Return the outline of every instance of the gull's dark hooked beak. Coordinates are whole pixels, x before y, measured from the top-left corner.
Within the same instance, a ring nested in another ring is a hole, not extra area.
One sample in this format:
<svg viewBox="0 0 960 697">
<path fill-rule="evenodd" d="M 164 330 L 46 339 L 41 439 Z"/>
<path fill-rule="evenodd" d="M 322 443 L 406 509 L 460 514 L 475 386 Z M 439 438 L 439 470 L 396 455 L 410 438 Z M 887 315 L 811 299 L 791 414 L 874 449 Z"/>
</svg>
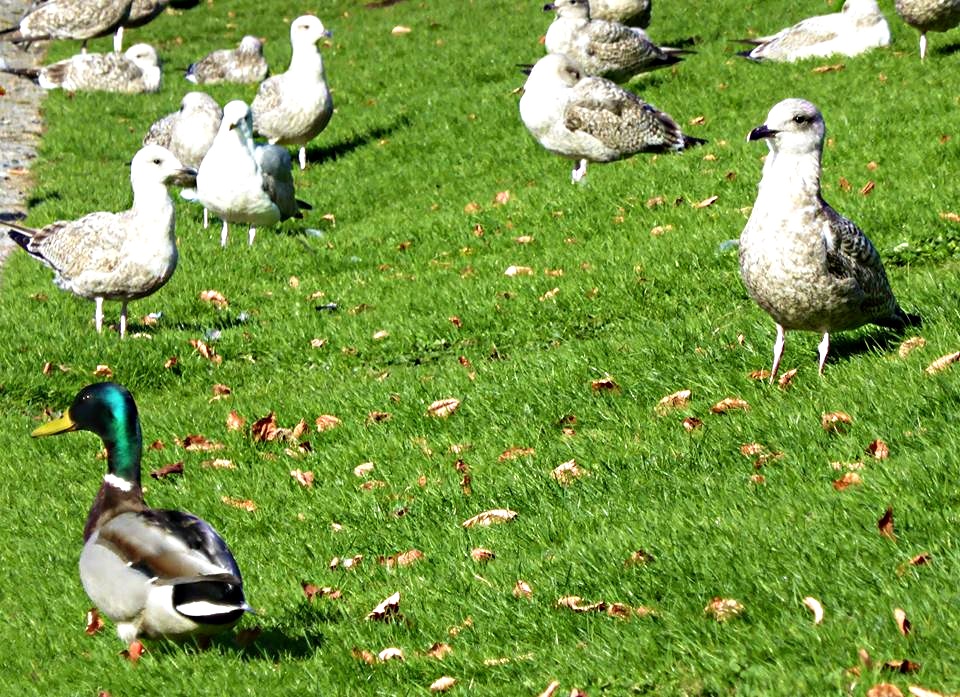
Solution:
<svg viewBox="0 0 960 697">
<path fill-rule="evenodd" d="M 753 129 L 747 136 L 747 141 L 754 141 L 773 137 L 779 132 L 769 128 L 764 124 Z"/>
</svg>

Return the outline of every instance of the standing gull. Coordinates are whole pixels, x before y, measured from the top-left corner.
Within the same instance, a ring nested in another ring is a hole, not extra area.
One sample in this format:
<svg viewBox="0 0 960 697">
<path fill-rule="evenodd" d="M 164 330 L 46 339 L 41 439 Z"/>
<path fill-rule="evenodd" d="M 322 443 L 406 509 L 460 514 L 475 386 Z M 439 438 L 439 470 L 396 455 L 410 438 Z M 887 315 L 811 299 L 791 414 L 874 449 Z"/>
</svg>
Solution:
<svg viewBox="0 0 960 697">
<path fill-rule="evenodd" d="M 73 39 L 82 41 L 84 53 L 89 39 L 105 35 L 114 31 L 127 19 L 131 10 L 131 0 L 47 0 L 33 5 L 16 26 L 0 31 L 0 39 L 20 43 L 54 39 Z"/>
<path fill-rule="evenodd" d="M 904 22 L 920 31 L 920 56 L 922 61 L 925 57 L 927 42 L 925 34 L 929 31 L 943 32 L 960 25 L 960 0 L 896 0 L 895 9 Z"/>
<path fill-rule="evenodd" d="M 836 54 L 855 56 L 874 48 L 889 46 L 891 41 L 889 26 L 875 0 L 846 0 L 840 12 L 810 17 L 773 35 L 743 41 L 755 46 L 739 55 L 758 61 L 764 60 L 790 62 L 813 57 L 824 57 Z"/>
<path fill-rule="evenodd" d="M 548 54 L 534 65 L 526 82 L 519 106 L 521 118 L 532 135 L 550 152 L 579 161 L 572 174 L 572 180 L 577 183 L 586 175 L 587 162 L 607 162 L 625 158 L 639 152 L 679 151 L 706 141 L 683 134 L 672 118 L 609 80 L 596 77 L 586 77 L 570 58 L 561 54 Z"/>
<path fill-rule="evenodd" d="M 39 68 L 4 68 L 0 70 L 32 78 L 44 89 L 63 89 L 69 91 L 101 91 L 125 93 L 150 93 L 160 90 L 162 75 L 155 49 L 147 44 L 136 44 L 123 53 L 84 53 L 75 55 L 68 59 Z"/>
<path fill-rule="evenodd" d="M 596 19 L 601 19 L 618 22 L 629 26 L 646 28 L 650 24 L 651 12 L 651 0 L 590 0 L 590 6 L 591 16 Z"/>
<path fill-rule="evenodd" d="M 121 213 L 95 212 L 74 221 L 58 221 L 37 230 L 6 222 L 10 237 L 30 254 L 54 270 L 54 281 L 59 287 L 96 302 L 95 325 L 98 332 L 102 331 L 104 300 L 121 300 L 120 333 L 121 339 L 126 332 L 128 302 L 154 293 L 168 281 L 176 268 L 178 257 L 176 245 L 174 207 L 166 187 L 172 184 L 183 185 L 192 183 L 194 172 L 185 168 L 167 149 L 157 145 L 150 145 L 140 149 L 131 162 L 131 181 L 134 197 L 132 208 Z"/>
<path fill-rule="evenodd" d="M 740 273 L 749 295 L 775 320 L 777 331 L 771 375 L 772 382 L 778 371 L 788 330 L 814 331 L 822 334 L 819 350 L 819 370 L 822 375 L 828 351 L 830 333 L 873 323 L 898 330 L 920 323 L 920 318 L 903 312 L 892 293 L 879 254 L 865 234 L 853 222 L 840 215 L 823 200 L 820 188 L 821 160 L 825 131 L 824 119 L 814 104 L 801 99 L 787 99 L 773 106 L 764 124 L 752 130 L 747 140 L 766 140 L 769 150 L 755 204 L 740 238 Z"/>
<path fill-rule="evenodd" d="M 547 53 L 559 53 L 568 55 L 589 75 L 604 77 L 617 82 L 626 81 L 641 73 L 668 66 L 679 62 L 686 51 L 670 48 L 661 48 L 651 42 L 643 30 L 600 19 L 592 19 L 588 0 L 558 0 L 544 6 L 544 11 L 556 11 L 556 17 L 548 29 L 544 40 Z"/>
<path fill-rule="evenodd" d="M 222 49 L 214 51 L 189 66 L 185 75 L 187 80 L 196 84 L 245 83 L 261 82 L 267 77 L 268 66 L 263 54 L 263 44 L 257 37 L 245 35 L 236 49 Z"/>
<path fill-rule="evenodd" d="M 300 217 L 299 209 L 293 194 L 290 154 L 278 146 L 256 146 L 252 139 L 252 121 L 250 109 L 244 102 L 235 99 L 224 107 L 221 126 L 212 146 L 202 161 L 197 176 L 197 200 L 222 220 L 221 245 L 226 246 L 230 222 L 249 224 L 248 244 L 253 244 L 257 227 L 272 225 L 292 217 Z"/>
<path fill-rule="evenodd" d="M 273 144 L 288 145 L 299 145 L 299 162 L 301 170 L 306 166 L 306 144 L 320 133 L 327 125 L 333 113 L 333 103 L 325 76 L 322 58 L 316 44 L 320 39 L 331 36 L 319 19 L 310 14 L 296 18 L 291 25 L 292 59 L 287 71 L 263 81 L 252 104 L 254 130 Z"/>
</svg>

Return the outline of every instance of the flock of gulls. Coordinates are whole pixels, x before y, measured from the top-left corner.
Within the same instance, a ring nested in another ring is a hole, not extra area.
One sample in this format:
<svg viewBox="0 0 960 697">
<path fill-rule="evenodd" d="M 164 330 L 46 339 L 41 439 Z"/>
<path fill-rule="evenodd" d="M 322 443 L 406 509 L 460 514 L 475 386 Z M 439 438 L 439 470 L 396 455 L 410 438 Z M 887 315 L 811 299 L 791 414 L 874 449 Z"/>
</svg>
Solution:
<svg viewBox="0 0 960 697">
<path fill-rule="evenodd" d="M 179 110 L 153 123 L 131 163 L 132 208 L 122 212 L 98 212 L 38 229 L 5 222 L 10 238 L 54 272 L 56 285 L 95 302 L 95 329 L 102 331 L 104 299 L 121 302 L 120 337 L 127 333 L 127 303 L 157 291 L 173 276 L 178 258 L 170 185 L 184 188 L 182 195 L 222 220 L 221 245 L 227 245 L 229 223 L 246 225 L 250 245 L 258 228 L 301 216 L 310 206 L 296 198 L 290 145 L 298 149 L 299 169 L 306 168 L 306 146 L 328 125 L 334 109 L 317 43 L 329 35 L 319 18 L 306 14 L 290 23 L 292 57 L 288 70 L 270 77 L 258 37 L 245 36 L 237 48 L 216 50 L 191 65 L 184 76 L 191 84 L 260 83 L 254 102 L 232 101 L 221 108 L 206 92 L 186 92 Z M 87 429 L 99 435 L 107 449 L 108 471 L 88 517 L 79 569 L 86 593 L 133 647 L 139 635 L 174 638 L 215 633 L 234 625 L 247 610 L 239 569 L 221 537 L 204 521 L 185 513 L 152 509 L 145 504 L 140 483 L 141 432 L 136 406 L 128 390 L 110 382 L 84 387 L 62 417 L 34 430 L 34 437 Z M 823 200 L 820 183 L 825 126 L 821 111 L 807 100 L 792 98 L 778 102 L 747 140 L 764 140 L 769 148 L 755 204 L 739 239 L 740 272 L 749 295 L 777 324 L 771 382 L 777 375 L 788 330 L 821 333 L 819 369 L 823 373 L 831 333 L 873 323 L 900 331 L 921 321 L 896 303 L 878 253 L 865 234 Z M 556 14 L 545 36 L 546 55 L 530 67 L 519 106 L 521 121 L 545 150 L 575 161 L 573 182 L 583 181 L 588 163 L 610 162 L 645 152 L 679 152 L 706 142 L 685 134 L 671 117 L 620 85 L 639 74 L 681 62 L 689 50 L 657 45 L 644 30 L 651 22 L 651 0 L 555 0 L 543 8 Z M 162 79 L 157 52 L 146 43 L 121 50 L 123 28 L 144 24 L 177 0 L 38 0 L 17 26 L 0 32 L 0 39 L 22 43 L 53 39 L 82 40 L 85 49 L 75 57 L 35 70 L 2 69 L 35 78 L 46 89 L 156 92 Z M 811 18 L 750 43 L 743 56 L 754 61 L 790 61 L 835 54 L 852 56 L 890 44 L 890 30 L 875 0 L 846 0 L 840 12 Z M 920 32 L 920 56 L 925 57 L 928 31 L 944 31 L 960 24 L 960 0 L 896 0 L 896 11 Z M 114 53 L 86 53 L 87 39 L 114 34 Z"/>
</svg>

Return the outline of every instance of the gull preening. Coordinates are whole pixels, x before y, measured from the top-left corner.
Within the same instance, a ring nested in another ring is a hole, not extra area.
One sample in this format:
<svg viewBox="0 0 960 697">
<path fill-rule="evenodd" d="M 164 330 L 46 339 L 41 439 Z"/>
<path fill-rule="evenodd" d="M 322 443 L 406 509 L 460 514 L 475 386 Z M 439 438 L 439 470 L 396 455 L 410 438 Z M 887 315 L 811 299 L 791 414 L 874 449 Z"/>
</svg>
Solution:
<svg viewBox="0 0 960 697">
<path fill-rule="evenodd" d="M 236 49 L 222 49 L 213 51 L 188 67 L 185 77 L 188 81 L 198 84 L 238 83 L 242 84 L 259 82 L 265 79 L 268 73 L 268 65 L 263 55 L 263 44 L 257 37 L 248 35 L 243 37 Z"/>
<path fill-rule="evenodd" d="M 822 199 L 820 186 L 821 160 L 825 131 L 824 119 L 815 105 L 802 99 L 787 99 L 772 107 L 764 124 L 752 130 L 747 140 L 765 140 L 769 148 L 755 204 L 739 239 L 740 273 L 749 295 L 772 317 L 777 327 L 770 381 L 777 375 L 785 344 L 785 333 L 790 330 L 814 331 L 823 335 L 819 347 L 819 370 L 822 375 L 828 351 L 830 333 L 855 328 L 871 323 L 898 330 L 920 323 L 920 318 L 902 311 L 890 287 L 880 256 L 866 235 L 853 222 L 840 215 Z"/>
<path fill-rule="evenodd" d="M 135 44 L 122 54 L 116 53 L 84 53 L 75 55 L 68 59 L 39 68 L 2 68 L 2 71 L 33 78 L 43 89 L 63 89 L 67 91 L 102 91 L 122 93 L 150 93 L 160 90 L 162 75 L 155 49 L 147 44 Z"/>
<path fill-rule="evenodd" d="M 222 220 L 221 245 L 226 246 L 230 222 L 249 225 L 248 244 L 253 244 L 257 227 L 272 225 L 287 219 L 300 216 L 298 202 L 295 198 L 290 154 L 283 147 L 270 145 L 255 145 L 252 138 L 252 119 L 249 107 L 241 100 L 235 100 L 224 106 L 222 123 L 213 144 L 201 163 L 197 176 L 196 199 Z"/>
<path fill-rule="evenodd" d="M 581 70 L 569 57 L 562 54 L 549 54 L 538 61 L 530 71 L 519 106 L 521 118 L 529 131 L 548 151 L 580 162 L 571 175 L 573 182 L 579 181 L 586 175 L 587 162 L 607 162 L 625 158 L 639 152 L 679 151 L 706 141 L 683 134 L 677 123 L 668 115 L 607 79 L 585 76 Z"/>
<path fill-rule="evenodd" d="M 128 18 L 131 11 L 131 0 L 46 0 L 33 5 L 16 26 L 0 31 L 0 40 L 22 43 L 53 39 L 70 39 L 82 41 L 84 53 L 89 39 L 109 34 L 116 30 Z"/>
<path fill-rule="evenodd" d="M 292 47 L 291 63 L 287 71 L 263 81 L 251 106 L 255 131 L 274 144 L 299 146 L 299 162 L 301 170 L 306 166 L 306 144 L 319 134 L 328 124 L 333 112 L 333 103 L 326 80 L 322 58 L 316 43 L 330 34 L 318 18 L 311 15 L 304 15 L 294 20 L 291 25 L 290 36 Z"/>
<path fill-rule="evenodd" d="M 81 297 L 96 301 L 95 324 L 97 332 L 102 331 L 104 299 L 121 301 L 120 337 L 126 334 L 128 302 L 154 293 L 170 279 L 177 265 L 178 257 L 175 234 L 175 210 L 166 186 L 192 184 L 195 172 L 187 168 L 167 149 L 157 145 L 150 145 L 141 149 L 132 160 L 130 177 L 134 199 L 131 209 L 119 213 L 95 212 L 73 221 L 58 221 L 37 230 L 10 223 L 2 223 L 10 229 L 9 236 L 30 254 L 54 270 L 56 285 Z"/>
<path fill-rule="evenodd" d="M 187 167 L 198 168 L 203 158 L 211 146 L 218 132 L 222 118 L 222 110 L 215 100 L 209 95 L 203 92 L 194 91 L 185 94 L 181 101 L 180 109 L 163 117 L 152 124 L 143 140 L 143 145 L 156 144 L 166 147 Z"/>
<path fill-rule="evenodd" d="M 598 19 L 603 19 L 622 23 L 629 26 L 645 28 L 649 25 L 651 14 L 651 0 L 589 0 L 591 17 Z"/>
<path fill-rule="evenodd" d="M 925 58 L 927 43 L 926 33 L 930 31 L 943 32 L 960 25 L 960 0 L 895 0 L 895 9 L 904 22 L 918 30 L 920 34 L 920 53 L 921 61 Z"/>
<path fill-rule="evenodd" d="M 575 61 L 586 74 L 603 77 L 619 82 L 624 82 L 641 73 L 672 65 L 682 60 L 682 55 L 689 52 L 678 49 L 659 47 L 651 42 L 643 30 L 600 19 L 592 19 L 589 0 L 556 0 L 544 6 L 544 11 L 556 11 L 556 16 L 545 36 L 545 48 L 548 53 L 566 54 Z"/>
<path fill-rule="evenodd" d="M 839 12 L 811 17 L 771 35 L 742 41 L 755 46 L 739 55 L 758 61 L 765 60 L 784 62 L 791 62 L 808 58 L 836 55 L 855 56 L 875 48 L 890 46 L 891 39 L 889 26 L 878 5 L 876 0 L 846 0 Z"/>
</svg>

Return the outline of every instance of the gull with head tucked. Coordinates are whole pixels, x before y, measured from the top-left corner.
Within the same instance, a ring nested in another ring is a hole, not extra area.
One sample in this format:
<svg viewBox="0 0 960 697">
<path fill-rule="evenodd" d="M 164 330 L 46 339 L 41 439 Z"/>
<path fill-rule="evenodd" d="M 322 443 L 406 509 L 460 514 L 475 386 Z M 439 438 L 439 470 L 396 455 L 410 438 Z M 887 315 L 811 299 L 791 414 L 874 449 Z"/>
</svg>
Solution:
<svg viewBox="0 0 960 697">
<path fill-rule="evenodd" d="M 785 333 L 790 330 L 814 331 L 823 335 L 819 348 L 819 370 L 822 374 L 829 347 L 829 333 L 856 328 L 871 323 L 897 330 L 920 323 L 920 317 L 905 313 L 898 304 L 891 289 L 880 256 L 867 236 L 851 221 L 839 214 L 822 199 L 820 187 L 821 160 L 825 131 L 823 116 L 814 104 L 801 99 L 787 99 L 773 106 L 764 123 L 751 131 L 747 140 L 765 140 L 769 148 L 758 193 L 747 224 L 740 235 L 740 274 L 750 297 L 771 316 L 778 327 L 770 381 L 777 375 L 785 343 Z"/>
</svg>

